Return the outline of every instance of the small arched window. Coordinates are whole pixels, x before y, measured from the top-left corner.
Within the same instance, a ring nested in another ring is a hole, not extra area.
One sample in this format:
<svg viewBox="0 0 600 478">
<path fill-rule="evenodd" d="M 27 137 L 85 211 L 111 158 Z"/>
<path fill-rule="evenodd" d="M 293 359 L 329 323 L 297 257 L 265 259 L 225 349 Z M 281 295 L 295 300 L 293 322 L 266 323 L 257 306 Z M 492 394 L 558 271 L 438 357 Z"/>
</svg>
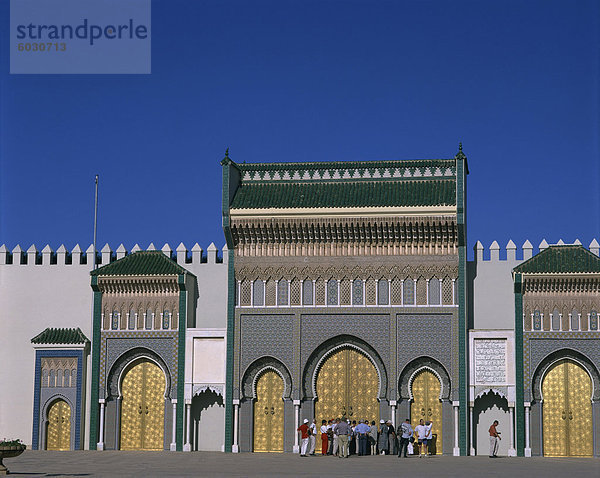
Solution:
<svg viewBox="0 0 600 478">
<path fill-rule="evenodd" d="M 560 313 L 558 309 L 559 308 L 555 308 L 552 314 L 552 319 L 551 323 L 552 327 L 552 330 L 560 330 L 561 320 Z"/>
<path fill-rule="evenodd" d="M 153 313 L 151 309 L 147 309 L 145 316 L 145 329 L 147 330 L 151 330 L 153 325 Z"/>
<path fill-rule="evenodd" d="M 327 305 L 338 305 L 338 281 L 334 279 L 330 279 L 327 283 Z"/>
<path fill-rule="evenodd" d="M 56 387 L 62 387 L 63 385 L 63 371 L 62 369 L 58 369 L 57 371 L 56 378 Z"/>
<path fill-rule="evenodd" d="M 302 289 L 303 287 L 303 305 L 313 305 L 313 284 L 312 280 L 308 279 L 307 279 L 303 281 Z"/>
<path fill-rule="evenodd" d="M 76 387 L 77 385 L 77 371 L 76 369 L 72 369 L 71 372 L 71 387 Z"/>
<path fill-rule="evenodd" d="M 362 279 L 355 279 L 352 284 L 352 305 L 363 305 L 364 301 L 364 283 Z"/>
<path fill-rule="evenodd" d="M 389 305 L 389 282 L 385 279 L 380 279 L 377 284 L 378 288 L 378 305 Z"/>
<path fill-rule="evenodd" d="M 119 328 L 119 313 L 117 310 L 113 310 L 112 314 L 111 315 L 111 329 L 114 330 L 118 330 Z"/>
<path fill-rule="evenodd" d="M 541 330 L 542 328 L 542 323 L 541 314 L 539 309 L 536 309 L 533 314 L 533 329 L 536 330 Z"/>
<path fill-rule="evenodd" d="M 49 387 L 55 387 L 56 383 L 55 382 L 55 372 L 52 368 L 49 373 Z"/>
<path fill-rule="evenodd" d="M 288 290 L 289 282 L 285 279 L 281 279 L 277 284 L 277 305 L 282 306 L 288 306 L 288 296 L 289 298 Z"/>
<path fill-rule="evenodd" d="M 170 324 L 171 314 L 169 310 L 167 309 L 166 308 L 163 312 L 162 327 L 164 330 L 169 329 Z"/>
<path fill-rule="evenodd" d="M 438 278 L 433 278 L 429 280 L 428 287 L 429 285 L 428 294 L 428 301 L 429 305 L 440 305 L 440 282 Z"/>
<path fill-rule="evenodd" d="M 253 284 L 253 305 L 261 307 L 264 306 L 264 296 L 265 286 L 263 280 L 255 280 Z"/>
<path fill-rule="evenodd" d="M 64 381 L 63 386 L 66 387 L 71 387 L 71 377 L 70 370 L 65 368 L 63 378 L 64 376 Z"/>
<path fill-rule="evenodd" d="M 579 328 L 579 314 L 577 310 L 573 309 L 571 313 L 571 330 L 575 331 L 580 329 Z"/>
<path fill-rule="evenodd" d="M 136 313 L 134 309 L 132 309 L 129 311 L 128 322 L 128 329 L 130 330 L 134 330 L 136 327 Z"/>
<path fill-rule="evenodd" d="M 48 377 L 48 370 L 45 370 L 45 368 L 42 372 L 42 380 L 41 387 L 47 387 L 49 386 Z"/>
<path fill-rule="evenodd" d="M 408 278 L 404 280 L 403 287 L 403 305 L 415 305 L 415 283 L 412 278 Z"/>
</svg>

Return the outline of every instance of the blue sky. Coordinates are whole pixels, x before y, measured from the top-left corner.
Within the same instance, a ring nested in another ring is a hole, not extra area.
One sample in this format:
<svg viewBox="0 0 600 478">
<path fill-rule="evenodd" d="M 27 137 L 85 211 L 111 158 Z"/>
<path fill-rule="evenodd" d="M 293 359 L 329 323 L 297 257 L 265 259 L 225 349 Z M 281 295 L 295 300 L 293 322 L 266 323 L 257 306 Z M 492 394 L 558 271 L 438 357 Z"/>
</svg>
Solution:
<svg viewBox="0 0 600 478">
<path fill-rule="evenodd" d="M 227 147 L 234 162 L 406 159 L 453 157 L 461 140 L 469 160 L 468 195 L 468 247 L 480 240 L 487 246 L 496 239 L 503 247 L 511 237 L 516 243 L 581 239 L 585 245 L 600 234 L 600 67 L 600 9 L 595 1 L 504 1 L 500 2 L 396 1 L 243 2 L 226 1 L 152 0 L 152 75 L 10 75 L 8 52 L 8 1 L 1 2 L 0 115 L 0 245 L 30 247 L 88 245 L 92 242 L 94 175 L 100 173 L 99 244 L 160 245 L 225 243 L 221 227 L 221 168 L 219 164 Z"/>
</svg>

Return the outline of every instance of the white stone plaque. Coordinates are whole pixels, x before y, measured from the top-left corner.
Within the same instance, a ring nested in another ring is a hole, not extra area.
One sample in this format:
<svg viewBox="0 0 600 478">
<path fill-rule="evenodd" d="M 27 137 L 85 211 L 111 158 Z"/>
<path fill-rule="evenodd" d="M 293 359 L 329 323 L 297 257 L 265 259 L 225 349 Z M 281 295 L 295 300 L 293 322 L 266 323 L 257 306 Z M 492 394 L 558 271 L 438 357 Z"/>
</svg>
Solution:
<svg viewBox="0 0 600 478">
<path fill-rule="evenodd" d="M 507 368 L 506 357 L 506 349 L 507 347 L 505 339 L 474 339 L 474 346 L 475 378 L 475 383 L 480 384 L 506 384 L 506 372 Z"/>
</svg>

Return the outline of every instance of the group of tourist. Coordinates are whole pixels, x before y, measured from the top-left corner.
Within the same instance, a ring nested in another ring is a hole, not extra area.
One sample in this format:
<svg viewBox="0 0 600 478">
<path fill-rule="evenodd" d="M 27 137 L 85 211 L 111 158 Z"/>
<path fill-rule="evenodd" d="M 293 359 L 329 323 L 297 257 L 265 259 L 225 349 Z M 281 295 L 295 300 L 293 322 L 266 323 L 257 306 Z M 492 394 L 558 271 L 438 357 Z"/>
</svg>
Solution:
<svg viewBox="0 0 600 478">
<path fill-rule="evenodd" d="M 418 448 L 419 456 L 428 456 L 428 445 L 432 439 L 433 422 L 421 420 L 414 430 L 408 418 L 395 430 L 391 421 L 380 420 L 378 428 L 376 422 L 367 420 L 351 421 L 344 418 L 338 418 L 327 421 L 322 419 L 320 430 L 317 430 L 316 418 L 309 424 L 309 419 L 304 419 L 304 423 L 297 429 L 301 434 L 300 457 L 315 456 L 316 436 L 320 432 L 322 445 L 321 452 L 322 456 L 337 456 L 343 459 L 355 454 L 359 456 L 372 455 L 384 455 L 397 454 L 399 458 L 414 454 Z"/>
</svg>

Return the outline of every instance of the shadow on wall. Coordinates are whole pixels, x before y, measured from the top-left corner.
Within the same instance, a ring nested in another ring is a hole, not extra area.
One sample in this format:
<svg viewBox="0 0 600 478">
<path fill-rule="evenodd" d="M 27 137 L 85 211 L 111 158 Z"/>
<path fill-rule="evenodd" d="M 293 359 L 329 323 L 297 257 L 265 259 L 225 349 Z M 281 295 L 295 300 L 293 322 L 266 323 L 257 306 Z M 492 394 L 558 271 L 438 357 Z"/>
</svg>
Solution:
<svg viewBox="0 0 600 478">
<path fill-rule="evenodd" d="M 491 391 L 476 399 L 473 411 L 475 425 L 473 432 L 473 442 L 477 455 L 489 455 L 489 435 L 488 431 L 494 420 L 499 420 L 498 430 L 502 439 L 501 438 L 498 454 L 504 456 L 508 455 L 508 449 L 510 441 L 510 426 L 509 421 L 510 417 L 507 399 L 499 396 Z"/>
<path fill-rule="evenodd" d="M 208 410 L 215 408 L 224 408 L 223 396 L 209 389 L 194 396 L 192 400 L 191 413 L 191 418 L 193 425 L 192 450 L 197 452 L 199 449 L 199 444 L 203 441 L 210 440 L 210 438 L 205 435 L 213 432 L 209 427 L 202 426 L 206 424 L 206 419 L 204 424 L 202 423 L 203 415 L 206 415 Z M 202 434 L 204 438 L 200 438 Z"/>
</svg>

